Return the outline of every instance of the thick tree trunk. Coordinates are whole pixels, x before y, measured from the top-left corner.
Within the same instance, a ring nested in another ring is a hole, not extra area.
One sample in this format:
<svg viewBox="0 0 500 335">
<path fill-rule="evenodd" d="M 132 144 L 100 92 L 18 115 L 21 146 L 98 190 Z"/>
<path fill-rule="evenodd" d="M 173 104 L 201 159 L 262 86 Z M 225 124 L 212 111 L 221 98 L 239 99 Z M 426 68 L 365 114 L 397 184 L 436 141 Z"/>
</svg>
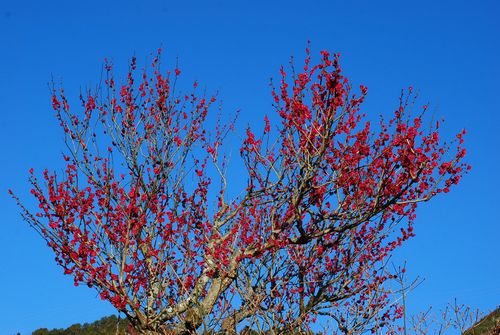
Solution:
<svg viewBox="0 0 500 335">
<path fill-rule="evenodd" d="M 195 335 L 199 333 L 194 330 L 182 329 L 177 328 L 173 328 L 161 327 L 161 329 L 155 330 L 139 329 L 134 332 L 130 332 L 129 331 L 130 335 Z"/>
<path fill-rule="evenodd" d="M 156 331 L 144 330 L 140 330 L 142 331 L 137 331 L 136 335 L 179 335 L 183 333 L 181 333 L 176 332 L 173 330 L 162 330 Z M 132 335 L 134 333 L 130 334 Z"/>
</svg>

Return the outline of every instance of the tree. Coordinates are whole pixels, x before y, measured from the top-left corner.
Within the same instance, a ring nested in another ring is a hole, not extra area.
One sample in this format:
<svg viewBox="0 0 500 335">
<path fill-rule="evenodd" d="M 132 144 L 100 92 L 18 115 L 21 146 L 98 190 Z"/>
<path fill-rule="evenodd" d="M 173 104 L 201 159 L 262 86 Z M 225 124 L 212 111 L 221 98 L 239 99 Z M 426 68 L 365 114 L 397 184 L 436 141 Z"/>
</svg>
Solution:
<svg viewBox="0 0 500 335">
<path fill-rule="evenodd" d="M 31 192 L 39 204 L 39 210 L 31 211 L 15 196 L 24 219 L 48 242 L 65 274 L 73 275 L 75 285 L 84 284 L 94 288 L 123 314 L 140 334 L 236 333 L 241 330 L 272 334 L 306 332 L 316 324 L 333 321 L 336 331 L 353 333 L 380 328 L 401 314 L 401 308 L 391 302 L 388 283 L 396 277 L 385 266 L 394 248 L 412 236 L 417 204 L 429 200 L 439 193 L 447 193 L 469 167 L 464 162 L 463 131 L 448 145 L 439 139 L 439 123 L 430 122 L 425 131 L 422 125 L 425 107 L 414 117 L 410 112 L 415 96 L 411 88 L 402 94 L 394 116 L 373 126 L 359 110 L 368 90 L 362 85 L 357 95 L 342 73 L 338 57 L 322 51 L 320 61 L 313 66 L 308 52 L 302 72 L 281 70 L 281 83 L 272 90 L 277 117 L 264 117 L 262 131 L 247 129 L 239 151 L 246 168 L 246 184 L 233 199 L 229 196 L 231 184 L 226 178 L 227 160 L 223 154 L 226 137 L 234 128 L 234 123 L 217 121 L 212 131 L 208 131 L 207 115 L 216 98 L 198 94 L 196 82 L 192 94 L 180 95 L 175 89 L 180 73 L 178 69 L 165 73 L 160 72 L 159 52 L 148 69 L 138 74 L 135 57 L 131 62 L 127 78 L 122 86 L 116 85 L 111 64 L 105 63 L 106 78 L 103 86 L 80 96 L 82 108 L 71 108 L 63 89 L 53 88 L 52 106 L 64 131 L 68 151 L 64 157 L 66 168 L 62 174 L 43 172 L 42 183 L 30 169 Z"/>
</svg>

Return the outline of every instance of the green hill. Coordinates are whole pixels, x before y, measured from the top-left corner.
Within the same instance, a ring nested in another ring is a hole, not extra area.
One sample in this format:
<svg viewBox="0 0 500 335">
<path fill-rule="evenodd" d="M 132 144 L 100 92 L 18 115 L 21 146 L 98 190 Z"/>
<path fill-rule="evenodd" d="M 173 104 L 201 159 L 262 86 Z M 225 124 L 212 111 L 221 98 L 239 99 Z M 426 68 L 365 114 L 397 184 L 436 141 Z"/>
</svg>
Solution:
<svg viewBox="0 0 500 335">
<path fill-rule="evenodd" d="M 92 323 L 74 324 L 69 327 L 65 329 L 55 329 L 49 330 L 46 328 L 41 328 L 34 331 L 31 335 L 112 335 L 125 335 L 128 323 L 127 320 L 119 319 L 114 315 L 107 317 L 105 317 Z"/>
<path fill-rule="evenodd" d="M 120 319 L 114 315 L 112 315 L 101 319 L 92 323 L 74 324 L 65 329 L 55 329 L 49 330 L 46 328 L 41 328 L 34 331 L 31 335 L 124 335 L 128 334 L 126 331 L 128 324 L 128 320 Z M 500 335 L 500 307 L 495 310 L 486 316 L 463 334 L 464 335 Z"/>
<path fill-rule="evenodd" d="M 473 326 L 462 335 L 500 335 L 500 306 L 498 308 L 486 316 L 480 321 Z"/>
</svg>

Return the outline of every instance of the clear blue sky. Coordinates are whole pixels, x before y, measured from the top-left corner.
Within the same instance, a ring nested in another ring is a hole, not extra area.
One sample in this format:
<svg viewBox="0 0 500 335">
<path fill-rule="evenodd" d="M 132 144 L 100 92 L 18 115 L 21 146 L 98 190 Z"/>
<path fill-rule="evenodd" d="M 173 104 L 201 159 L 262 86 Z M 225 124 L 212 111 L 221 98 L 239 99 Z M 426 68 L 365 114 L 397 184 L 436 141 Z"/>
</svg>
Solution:
<svg viewBox="0 0 500 335">
<path fill-rule="evenodd" d="M 500 228 L 498 191 L 500 187 L 500 65 L 500 4 L 497 0 L 343 1 L 336 0 L 282 1 L 271 0 L 193 1 L 42 1 L 0 0 L 0 7 L 0 206 L 0 288 L 0 334 L 27 334 L 39 327 L 66 327 L 73 323 L 91 321 L 114 312 L 109 304 L 98 299 L 94 291 L 84 287 L 74 288 L 70 277 L 63 275 L 43 241 L 21 220 L 16 207 L 7 194 L 8 187 L 25 197 L 28 190 L 28 168 L 58 168 L 63 141 L 51 108 L 47 84 L 51 78 L 62 79 L 68 92 L 78 93 L 79 89 L 97 82 L 104 57 L 112 58 L 119 68 L 135 53 L 141 65 L 151 52 L 163 46 L 167 63 L 178 58 L 187 82 L 196 78 L 210 91 L 219 91 L 225 114 L 241 108 L 240 126 L 262 120 L 263 114 L 272 113 L 268 81 L 292 55 L 302 58 L 307 39 L 311 39 L 313 51 L 324 49 L 341 52 L 344 70 L 354 83 L 370 87 L 365 112 L 374 115 L 393 112 L 401 88 L 411 85 L 420 91 L 422 105 L 429 101 L 431 113 L 446 119 L 445 132 L 449 137 L 465 126 L 468 131 L 466 144 L 473 169 L 452 192 L 421 207 L 416 226 L 417 236 L 400 250 L 395 259 L 408 260 L 409 275 L 427 278 L 409 297 L 411 310 L 421 310 L 430 305 L 440 307 L 455 298 L 486 311 L 500 304 Z"/>
</svg>

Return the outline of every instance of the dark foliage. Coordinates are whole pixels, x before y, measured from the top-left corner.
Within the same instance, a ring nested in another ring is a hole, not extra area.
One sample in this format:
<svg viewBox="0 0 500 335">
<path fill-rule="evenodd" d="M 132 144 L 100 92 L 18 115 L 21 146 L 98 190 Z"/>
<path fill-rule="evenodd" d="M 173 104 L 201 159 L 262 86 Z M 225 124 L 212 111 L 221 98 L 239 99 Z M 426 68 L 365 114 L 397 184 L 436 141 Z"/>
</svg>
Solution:
<svg viewBox="0 0 500 335">
<path fill-rule="evenodd" d="M 498 308 L 486 316 L 472 327 L 463 334 L 465 335 L 500 335 L 500 306 Z"/>
<path fill-rule="evenodd" d="M 65 329 L 55 329 L 49 330 L 46 328 L 41 328 L 34 331 L 31 335 L 124 335 L 128 333 L 126 331 L 128 324 L 127 320 L 120 319 L 114 315 L 110 315 L 112 316 L 105 317 L 92 323 L 88 323 L 80 324 L 81 323 L 74 324 L 69 327 Z"/>
</svg>

